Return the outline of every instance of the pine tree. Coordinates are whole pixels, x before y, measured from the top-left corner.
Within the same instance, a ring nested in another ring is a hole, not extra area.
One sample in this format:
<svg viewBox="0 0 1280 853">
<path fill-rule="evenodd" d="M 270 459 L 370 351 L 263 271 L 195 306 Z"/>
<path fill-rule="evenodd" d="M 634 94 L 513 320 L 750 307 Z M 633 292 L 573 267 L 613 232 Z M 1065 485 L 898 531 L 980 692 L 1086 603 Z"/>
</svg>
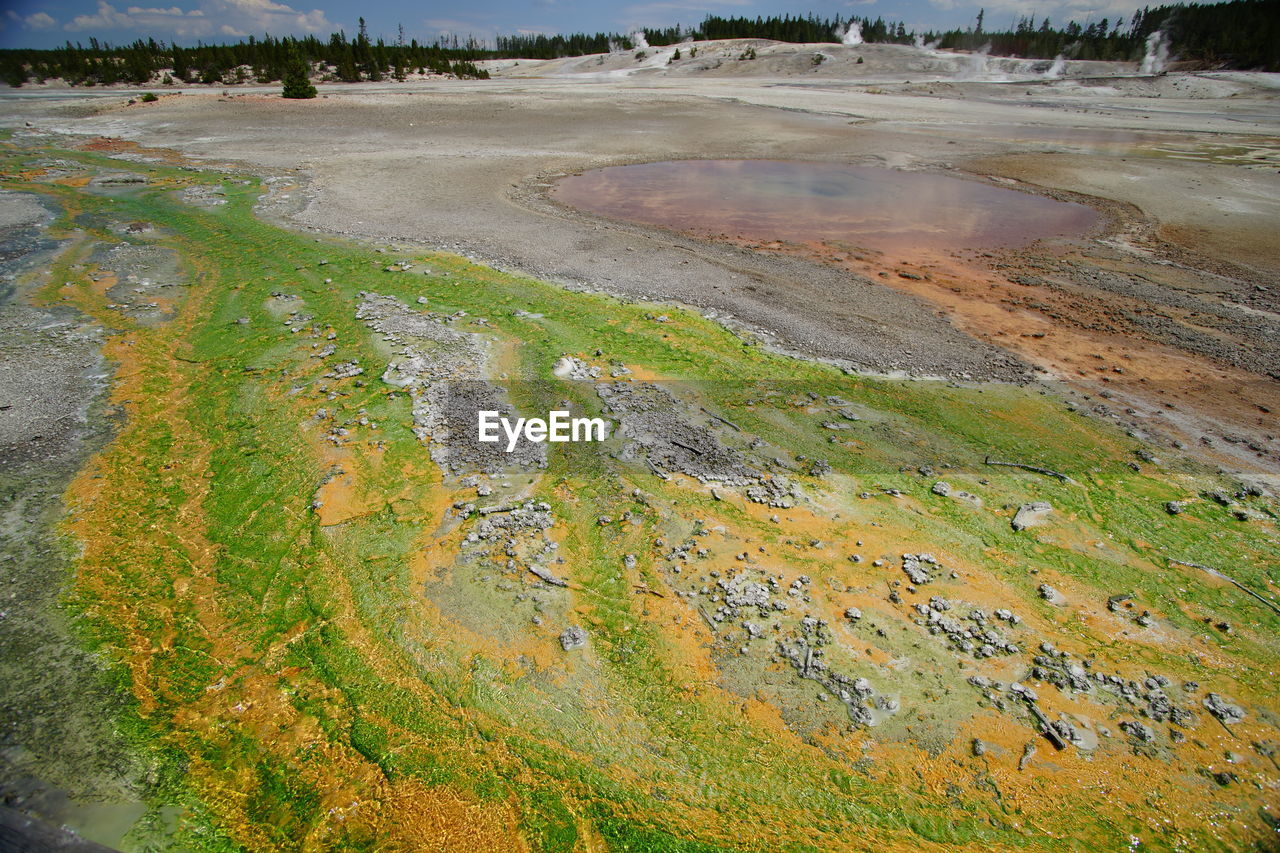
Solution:
<svg viewBox="0 0 1280 853">
<path fill-rule="evenodd" d="M 283 84 L 282 97 L 290 99 L 305 99 L 316 98 L 317 90 L 310 80 L 308 63 L 299 54 L 295 46 L 291 46 L 283 78 Z"/>
<path fill-rule="evenodd" d="M 362 16 L 359 20 L 358 34 L 354 44 L 355 58 L 360 71 L 372 82 L 378 82 L 382 80 L 382 72 L 369 39 L 365 20 Z"/>
</svg>

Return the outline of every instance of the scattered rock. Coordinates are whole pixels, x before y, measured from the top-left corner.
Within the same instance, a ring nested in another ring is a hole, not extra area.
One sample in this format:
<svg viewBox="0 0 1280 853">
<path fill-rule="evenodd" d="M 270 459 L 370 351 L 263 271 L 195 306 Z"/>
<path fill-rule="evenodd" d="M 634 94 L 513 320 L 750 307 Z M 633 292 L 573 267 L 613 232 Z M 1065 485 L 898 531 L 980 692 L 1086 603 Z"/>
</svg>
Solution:
<svg viewBox="0 0 1280 853">
<path fill-rule="evenodd" d="M 572 356 L 566 356 L 558 360 L 553 367 L 552 374 L 558 378 L 563 379 L 584 381 L 598 379 L 602 374 L 602 368 L 593 366 L 582 360 Z"/>
<path fill-rule="evenodd" d="M 912 583 L 918 585 L 931 582 L 933 578 L 929 567 L 937 568 L 937 560 L 930 554 L 902 554 L 902 568 Z"/>
</svg>

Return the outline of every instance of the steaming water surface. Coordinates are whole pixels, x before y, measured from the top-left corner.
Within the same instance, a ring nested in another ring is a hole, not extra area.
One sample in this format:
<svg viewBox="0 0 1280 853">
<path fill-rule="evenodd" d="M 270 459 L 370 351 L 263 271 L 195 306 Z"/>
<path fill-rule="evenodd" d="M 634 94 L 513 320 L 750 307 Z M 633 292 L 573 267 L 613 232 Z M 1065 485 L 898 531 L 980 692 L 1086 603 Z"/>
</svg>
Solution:
<svg viewBox="0 0 1280 853">
<path fill-rule="evenodd" d="M 764 160 L 689 160 L 611 167 L 571 176 L 558 183 L 551 195 L 559 202 L 606 217 L 693 233 L 699 236 L 814 243 L 845 243 L 877 250 L 899 252 L 913 247 L 935 249 L 1016 248 L 1046 237 L 1082 235 L 1097 221 L 1097 214 L 1088 207 L 938 174 L 832 163 Z"/>
</svg>

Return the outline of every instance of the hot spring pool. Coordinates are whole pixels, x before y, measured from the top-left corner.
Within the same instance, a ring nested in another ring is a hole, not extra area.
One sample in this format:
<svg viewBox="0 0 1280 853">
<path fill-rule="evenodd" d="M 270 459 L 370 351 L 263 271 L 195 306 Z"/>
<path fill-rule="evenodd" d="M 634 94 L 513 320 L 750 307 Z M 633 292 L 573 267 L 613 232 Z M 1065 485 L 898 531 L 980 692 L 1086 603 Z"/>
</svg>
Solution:
<svg viewBox="0 0 1280 853">
<path fill-rule="evenodd" d="M 563 204 L 606 217 L 712 237 L 786 242 L 846 244 L 875 250 L 1016 248 L 1046 237 L 1081 235 L 1097 222 L 1098 214 L 1089 207 L 939 174 L 820 162 L 763 160 L 688 160 L 610 167 L 566 177 L 552 191 L 552 197 Z"/>
</svg>

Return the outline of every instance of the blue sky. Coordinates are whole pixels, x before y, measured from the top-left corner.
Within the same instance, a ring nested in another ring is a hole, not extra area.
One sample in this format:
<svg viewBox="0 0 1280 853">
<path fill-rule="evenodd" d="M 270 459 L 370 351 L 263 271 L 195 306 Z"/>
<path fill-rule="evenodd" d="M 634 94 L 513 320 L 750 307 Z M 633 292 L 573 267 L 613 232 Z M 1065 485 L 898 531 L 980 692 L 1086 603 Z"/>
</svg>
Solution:
<svg viewBox="0 0 1280 853">
<path fill-rule="evenodd" d="M 407 36 L 430 41 L 443 32 L 492 40 L 494 34 L 615 31 L 624 32 L 638 26 L 697 25 L 707 13 L 750 16 L 789 13 L 870 17 L 904 21 L 912 28 L 967 26 L 983 5 L 988 29 L 1006 26 L 1021 15 L 1049 16 L 1056 23 L 1129 15 L 1143 3 L 1132 0 L 833 0 L 810 2 L 791 0 L 472 0 L 466 3 L 406 2 L 399 0 L 37 0 L 0 0 L 0 47 L 45 47 L 92 38 L 117 43 L 145 36 L 185 44 L 234 40 L 249 34 L 327 34 L 341 28 L 352 34 L 361 15 L 367 19 L 371 34 L 393 39 L 401 23 Z"/>
</svg>

